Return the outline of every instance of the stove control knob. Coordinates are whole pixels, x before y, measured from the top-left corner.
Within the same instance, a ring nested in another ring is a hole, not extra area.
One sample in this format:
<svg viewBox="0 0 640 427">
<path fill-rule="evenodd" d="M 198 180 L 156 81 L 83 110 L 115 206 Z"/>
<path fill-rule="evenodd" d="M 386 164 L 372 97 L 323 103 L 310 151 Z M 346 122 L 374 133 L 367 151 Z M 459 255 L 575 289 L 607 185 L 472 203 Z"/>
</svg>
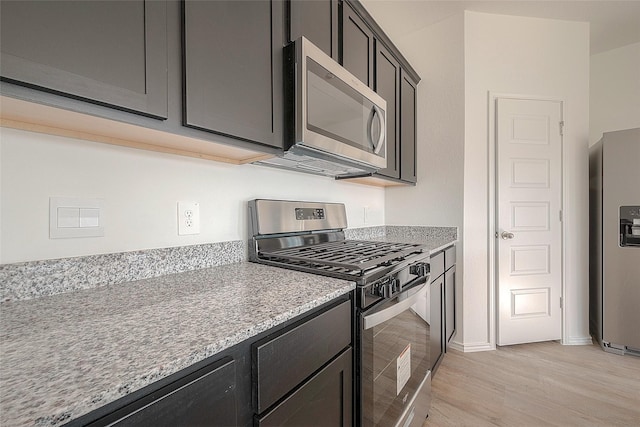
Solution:
<svg viewBox="0 0 640 427">
<path fill-rule="evenodd" d="M 422 277 L 422 276 L 426 276 L 430 271 L 430 265 L 427 263 L 420 262 L 414 264 L 410 266 L 409 270 L 410 274 Z"/>
<path fill-rule="evenodd" d="M 392 284 L 389 282 L 382 284 L 380 289 L 381 291 L 380 297 L 381 296 L 384 298 L 388 298 L 391 296 L 392 292 Z"/>
<path fill-rule="evenodd" d="M 383 298 L 389 298 L 393 292 L 392 283 L 391 281 L 385 281 L 375 286 L 375 293 L 379 296 Z"/>
<path fill-rule="evenodd" d="M 393 279 L 392 279 L 390 283 L 391 291 L 392 294 L 395 294 L 401 291 L 401 285 L 399 280 L 395 278 Z"/>
</svg>

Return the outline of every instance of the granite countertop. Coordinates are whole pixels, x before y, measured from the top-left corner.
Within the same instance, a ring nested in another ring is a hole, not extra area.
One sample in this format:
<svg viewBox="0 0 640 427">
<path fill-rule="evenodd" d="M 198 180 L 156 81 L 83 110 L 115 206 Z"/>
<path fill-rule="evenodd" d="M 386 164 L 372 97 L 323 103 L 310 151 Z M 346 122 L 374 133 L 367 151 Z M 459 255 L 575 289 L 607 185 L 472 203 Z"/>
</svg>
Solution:
<svg viewBox="0 0 640 427">
<path fill-rule="evenodd" d="M 2 323 L 0 357 L 0 380 L 2 384 L 0 424 L 4 426 L 39 425 L 56 426 L 69 421 L 230 347 L 354 289 L 355 283 L 256 264 L 243 262 L 210 268 L 27 300 L 4 302 L 0 308 Z"/>
<path fill-rule="evenodd" d="M 424 245 L 427 251 L 432 254 L 444 249 L 458 242 L 457 238 L 448 233 L 439 233 L 430 228 L 424 227 L 388 226 L 387 226 L 385 236 L 374 240 L 380 240 L 399 243 L 412 243 Z"/>
<path fill-rule="evenodd" d="M 241 261 L 242 241 L 201 245 L 0 266 L 0 277 L 3 281 L 3 301 L 0 305 L 0 385 L 0 426 L 58 426 L 218 353 L 327 302 L 354 289 L 355 285 L 351 282 Z M 347 238 L 421 244 L 432 254 L 457 242 L 456 227 L 429 227 L 385 226 L 348 230 Z M 238 261 L 223 265 L 211 266 L 234 259 Z M 110 283 L 98 288 L 94 282 Z M 152 273 L 160 277 L 147 278 Z"/>
</svg>

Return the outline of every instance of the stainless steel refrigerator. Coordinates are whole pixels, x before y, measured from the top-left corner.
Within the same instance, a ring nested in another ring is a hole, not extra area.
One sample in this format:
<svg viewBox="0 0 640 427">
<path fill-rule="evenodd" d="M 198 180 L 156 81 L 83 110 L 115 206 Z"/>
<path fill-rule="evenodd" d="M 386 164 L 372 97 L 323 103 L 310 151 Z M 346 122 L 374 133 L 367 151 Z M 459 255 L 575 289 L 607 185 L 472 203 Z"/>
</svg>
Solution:
<svg viewBox="0 0 640 427">
<path fill-rule="evenodd" d="M 606 351 L 621 354 L 632 354 L 640 356 L 640 128 L 605 133 L 600 141 L 590 148 L 590 331 Z"/>
</svg>

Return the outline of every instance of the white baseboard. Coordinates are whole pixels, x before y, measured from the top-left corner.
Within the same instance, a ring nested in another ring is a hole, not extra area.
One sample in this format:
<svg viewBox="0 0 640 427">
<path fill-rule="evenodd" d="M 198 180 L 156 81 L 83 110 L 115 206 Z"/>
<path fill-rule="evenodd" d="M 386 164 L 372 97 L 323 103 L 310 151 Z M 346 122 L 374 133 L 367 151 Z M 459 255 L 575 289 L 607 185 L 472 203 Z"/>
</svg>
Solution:
<svg viewBox="0 0 640 427">
<path fill-rule="evenodd" d="M 460 351 L 465 352 L 474 352 L 487 351 L 496 350 L 495 346 L 490 343 L 486 342 L 482 343 L 474 343 L 466 344 L 458 342 L 454 340 L 450 344 L 450 348 Z"/>
<path fill-rule="evenodd" d="M 586 336 L 584 337 L 570 337 L 562 342 L 563 345 L 592 345 L 593 343 L 591 336 Z"/>
</svg>

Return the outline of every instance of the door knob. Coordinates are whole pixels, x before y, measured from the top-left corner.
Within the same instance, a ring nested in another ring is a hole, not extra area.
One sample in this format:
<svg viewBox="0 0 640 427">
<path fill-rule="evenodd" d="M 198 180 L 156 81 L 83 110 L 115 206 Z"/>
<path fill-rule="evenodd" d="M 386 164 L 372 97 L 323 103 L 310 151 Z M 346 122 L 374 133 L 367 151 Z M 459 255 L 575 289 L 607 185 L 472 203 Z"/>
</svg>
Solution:
<svg viewBox="0 0 640 427">
<path fill-rule="evenodd" d="M 501 238 L 505 240 L 512 239 L 514 238 L 514 234 L 510 232 L 504 231 L 500 234 Z"/>
</svg>

